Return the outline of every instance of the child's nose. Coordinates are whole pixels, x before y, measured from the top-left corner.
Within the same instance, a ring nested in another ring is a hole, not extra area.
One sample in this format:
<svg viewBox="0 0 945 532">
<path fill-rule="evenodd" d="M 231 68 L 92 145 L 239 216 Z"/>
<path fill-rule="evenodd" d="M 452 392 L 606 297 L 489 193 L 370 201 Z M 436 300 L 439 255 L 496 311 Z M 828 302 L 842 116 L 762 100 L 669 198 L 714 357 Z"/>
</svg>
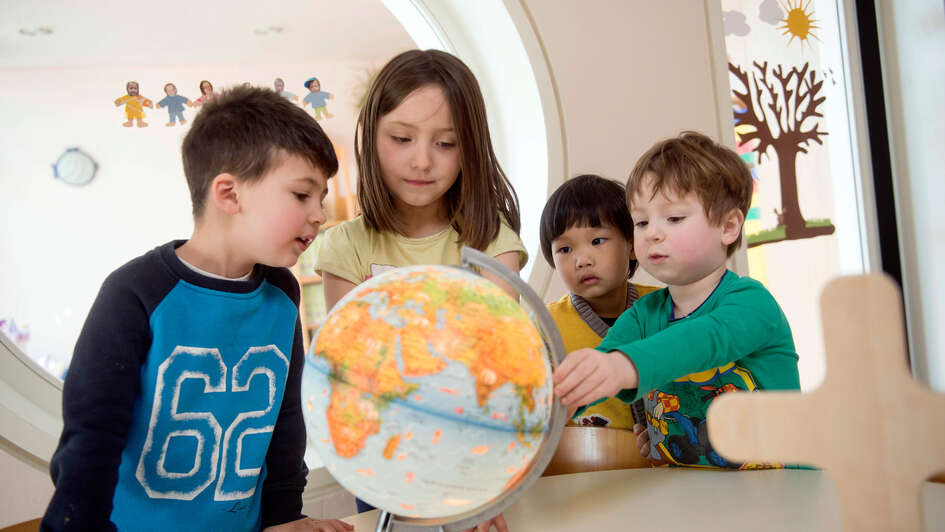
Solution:
<svg viewBox="0 0 945 532">
<path fill-rule="evenodd" d="M 583 253 L 585 254 L 576 254 L 576 264 L 578 268 L 581 268 L 592 265 L 592 259 L 589 254 Z"/>
<path fill-rule="evenodd" d="M 421 170 L 429 169 L 431 162 L 431 158 L 429 149 L 421 145 L 422 146 L 417 146 L 413 153 L 413 156 L 411 160 L 412 167 Z"/>
<path fill-rule="evenodd" d="M 309 215 L 309 223 L 316 225 L 320 225 L 324 223 L 327 219 L 326 215 L 325 210 L 320 204 L 310 210 Z"/>
<path fill-rule="evenodd" d="M 662 240 L 664 236 L 664 232 L 658 227 L 654 224 L 651 223 L 646 227 L 645 232 L 645 238 L 650 241 L 658 241 Z"/>
</svg>

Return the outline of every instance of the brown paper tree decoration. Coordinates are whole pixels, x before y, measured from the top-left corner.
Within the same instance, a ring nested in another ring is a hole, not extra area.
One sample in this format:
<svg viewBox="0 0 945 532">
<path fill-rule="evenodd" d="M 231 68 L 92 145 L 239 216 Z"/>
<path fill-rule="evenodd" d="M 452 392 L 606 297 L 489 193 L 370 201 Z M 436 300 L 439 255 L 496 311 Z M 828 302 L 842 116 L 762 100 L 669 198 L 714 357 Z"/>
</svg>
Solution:
<svg viewBox="0 0 945 532">
<path fill-rule="evenodd" d="M 826 98 L 820 94 L 824 81 L 817 79 L 816 71 L 809 68 L 809 63 L 788 69 L 782 65 L 772 67 L 769 74 L 769 64 L 755 61 L 755 71 L 746 71 L 729 62 L 729 70 L 737 83 L 733 83 L 733 96 L 745 107 L 734 111 L 735 123 L 752 127 L 740 134 L 742 142 L 757 140 L 756 150 L 759 163 L 771 147 L 777 156 L 780 179 L 781 209 L 777 214 L 780 226 L 784 226 L 784 238 L 759 243 L 807 238 L 834 233 L 835 229 L 832 224 L 809 226 L 801 212 L 798 194 L 796 163 L 799 154 L 806 154 L 811 143 L 823 144 L 822 137 L 829 133 L 820 130 L 819 119 L 824 117 L 819 109 Z"/>
</svg>

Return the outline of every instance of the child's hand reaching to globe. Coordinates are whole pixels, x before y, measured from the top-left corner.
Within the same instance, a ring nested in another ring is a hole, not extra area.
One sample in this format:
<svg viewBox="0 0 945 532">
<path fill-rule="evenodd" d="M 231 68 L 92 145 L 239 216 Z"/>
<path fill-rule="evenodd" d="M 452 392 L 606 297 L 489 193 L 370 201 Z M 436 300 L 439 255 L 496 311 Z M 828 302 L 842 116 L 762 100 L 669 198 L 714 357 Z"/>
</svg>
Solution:
<svg viewBox="0 0 945 532">
<path fill-rule="evenodd" d="M 262 532 L 347 532 L 353 530 L 354 526 L 337 519 L 320 520 L 306 517 L 301 519 L 283 524 L 266 527 Z"/>
<path fill-rule="evenodd" d="M 638 375 L 635 367 L 630 359 L 619 351 L 604 353 L 591 348 L 582 348 L 569 353 L 555 371 L 553 377 L 555 395 L 559 396 L 563 405 L 569 407 L 589 404 L 599 399 L 614 396 L 622 390 L 636 388 L 638 383 Z"/>
</svg>

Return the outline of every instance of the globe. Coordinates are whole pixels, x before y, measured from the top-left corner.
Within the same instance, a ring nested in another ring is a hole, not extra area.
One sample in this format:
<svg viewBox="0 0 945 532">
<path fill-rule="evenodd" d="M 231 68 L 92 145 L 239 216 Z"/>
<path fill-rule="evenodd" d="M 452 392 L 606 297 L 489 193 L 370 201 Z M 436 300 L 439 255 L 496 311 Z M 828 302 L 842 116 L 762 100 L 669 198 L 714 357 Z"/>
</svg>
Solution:
<svg viewBox="0 0 945 532">
<path fill-rule="evenodd" d="M 316 334 L 306 359 L 302 383 L 304 414 L 309 438 L 327 469 L 340 484 L 362 500 L 401 517 L 447 521 L 492 507 L 495 514 L 502 509 L 497 504 L 528 477 L 537 477 L 536 458 L 552 427 L 564 421 L 553 423 L 552 371 L 555 363 L 544 334 L 521 305 L 493 283 L 466 269 L 443 266 L 415 266 L 387 271 L 356 287 L 335 305 Z"/>
</svg>

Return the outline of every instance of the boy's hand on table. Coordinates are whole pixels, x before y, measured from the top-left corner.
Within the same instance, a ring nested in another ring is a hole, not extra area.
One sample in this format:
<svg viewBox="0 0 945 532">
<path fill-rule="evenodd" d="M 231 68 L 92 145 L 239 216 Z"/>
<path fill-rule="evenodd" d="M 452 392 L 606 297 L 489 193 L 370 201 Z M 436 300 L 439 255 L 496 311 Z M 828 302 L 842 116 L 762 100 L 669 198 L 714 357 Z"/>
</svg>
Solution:
<svg viewBox="0 0 945 532">
<path fill-rule="evenodd" d="M 502 512 L 488 521 L 462 532 L 489 532 L 494 527 L 497 532 L 508 532 L 508 528 L 505 521 Z"/>
<path fill-rule="evenodd" d="M 649 434 L 645 426 L 636 423 L 633 427 L 633 431 L 637 438 L 636 442 L 638 446 L 641 455 L 645 458 L 649 458 L 650 452 L 650 439 Z"/>
<path fill-rule="evenodd" d="M 637 371 L 629 358 L 618 350 L 604 353 L 591 348 L 584 348 L 569 353 L 553 375 L 554 392 L 565 406 L 587 405 L 599 399 L 614 396 L 623 389 L 636 388 L 638 381 Z"/>
<path fill-rule="evenodd" d="M 346 532 L 354 530 L 354 526 L 336 519 L 320 520 L 306 517 L 298 520 L 265 528 L 262 532 Z"/>
</svg>

